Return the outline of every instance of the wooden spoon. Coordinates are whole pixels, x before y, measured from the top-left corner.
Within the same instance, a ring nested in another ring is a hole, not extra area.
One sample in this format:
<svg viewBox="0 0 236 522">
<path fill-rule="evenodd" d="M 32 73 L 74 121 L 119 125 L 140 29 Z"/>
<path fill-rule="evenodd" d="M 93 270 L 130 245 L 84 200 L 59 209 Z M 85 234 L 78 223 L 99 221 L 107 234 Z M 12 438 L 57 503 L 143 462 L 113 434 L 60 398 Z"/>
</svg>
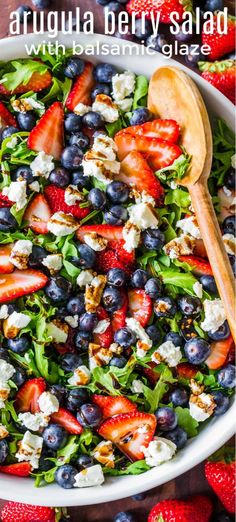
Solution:
<svg viewBox="0 0 236 522">
<path fill-rule="evenodd" d="M 208 189 L 207 182 L 211 170 L 212 158 L 212 136 L 210 124 L 206 108 L 198 88 L 188 75 L 176 67 L 166 66 L 156 70 L 151 79 L 149 89 L 148 106 L 150 110 L 161 118 L 168 118 L 176 120 L 181 128 L 181 144 L 192 157 L 190 168 L 184 178 L 177 183 L 188 188 L 201 233 L 213 272 L 220 296 L 224 305 L 229 325 L 233 336 L 236 342 L 235 299 L 235 290 L 233 273 L 222 238 L 220 229 Z"/>
</svg>

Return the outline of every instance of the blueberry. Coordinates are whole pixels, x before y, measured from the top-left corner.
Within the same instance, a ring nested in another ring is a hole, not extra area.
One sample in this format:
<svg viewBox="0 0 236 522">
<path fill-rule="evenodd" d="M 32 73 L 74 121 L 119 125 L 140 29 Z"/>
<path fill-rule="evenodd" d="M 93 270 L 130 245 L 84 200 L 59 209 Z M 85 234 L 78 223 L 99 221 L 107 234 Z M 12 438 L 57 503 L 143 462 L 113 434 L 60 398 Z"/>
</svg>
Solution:
<svg viewBox="0 0 236 522">
<path fill-rule="evenodd" d="M 32 252 L 29 257 L 29 261 L 28 263 L 31 268 L 35 268 L 39 267 L 48 254 L 48 252 L 42 247 L 35 245 L 33 245 L 32 250 Z"/>
<path fill-rule="evenodd" d="M 45 9 L 49 7 L 51 3 L 51 0 L 32 0 L 33 5 L 37 8 L 40 9 Z"/>
<path fill-rule="evenodd" d="M 69 314 L 70 315 L 79 315 L 85 312 L 85 299 L 83 294 L 78 294 L 80 295 L 75 296 L 68 300 L 66 307 Z"/>
<path fill-rule="evenodd" d="M 178 306 L 181 312 L 186 316 L 196 316 L 200 313 L 202 309 L 202 305 L 201 300 L 197 297 L 187 295 L 185 296 L 181 296 L 178 300 Z"/>
<path fill-rule="evenodd" d="M 102 6 L 104 6 L 108 4 L 109 2 L 109 0 L 96 0 L 96 3 Z"/>
<path fill-rule="evenodd" d="M 48 448 L 44 447 L 43 447 L 40 458 L 39 459 L 39 467 L 40 471 L 48 471 L 51 469 L 55 466 L 54 462 L 49 459 L 54 458 L 56 458 L 56 452 Z"/>
<path fill-rule="evenodd" d="M 78 170 L 71 173 L 71 182 L 72 184 L 77 186 L 78 188 L 79 189 L 88 188 L 89 184 L 89 180 L 87 176 L 86 178 L 83 173 L 83 171 Z"/>
<path fill-rule="evenodd" d="M 236 278 L 236 256 L 232 255 L 227 256 L 229 257 L 230 264 L 234 275 Z"/>
<path fill-rule="evenodd" d="M 25 131 L 30 131 L 35 127 L 36 123 L 36 118 L 32 110 L 27 112 L 21 112 L 17 114 L 17 122 L 19 126 L 20 130 Z"/>
<path fill-rule="evenodd" d="M 160 333 L 158 329 L 155 325 L 151 325 L 146 328 L 146 332 L 147 334 L 153 342 L 153 344 L 157 344 L 160 340 Z"/>
<path fill-rule="evenodd" d="M 33 175 L 33 173 L 30 167 L 25 165 L 23 166 L 18 167 L 13 176 L 12 179 L 17 180 L 20 178 L 23 178 L 28 184 L 33 182 L 35 179 Z"/>
<path fill-rule="evenodd" d="M 80 351 L 83 352 L 88 350 L 89 344 L 91 342 L 92 338 L 90 332 L 82 331 L 80 331 L 76 334 L 75 339 L 75 346 L 79 352 Z"/>
<path fill-rule="evenodd" d="M 161 52 L 164 45 L 168 44 L 166 37 L 162 34 L 158 34 L 157 36 L 151 35 L 147 38 L 146 42 L 146 46 L 158 52 Z"/>
<path fill-rule="evenodd" d="M 225 176 L 224 183 L 227 189 L 231 190 L 235 190 L 236 186 L 236 181 L 235 170 L 232 166 L 227 172 Z"/>
<path fill-rule="evenodd" d="M 15 372 L 13 376 L 12 375 L 11 380 L 15 383 L 18 388 L 22 386 L 26 380 L 27 379 L 27 375 L 25 370 L 23 368 L 15 366 Z"/>
<path fill-rule="evenodd" d="M 108 198 L 114 203 L 126 203 L 129 197 L 129 189 L 127 185 L 124 182 L 120 181 L 112 181 L 112 182 L 108 184 L 106 191 Z"/>
<path fill-rule="evenodd" d="M 139 125 L 149 121 L 152 119 L 152 114 L 149 109 L 145 108 L 139 108 L 134 110 L 132 115 L 130 119 L 130 124 L 131 126 L 135 125 Z"/>
<path fill-rule="evenodd" d="M 77 75 L 78 76 L 84 71 L 84 67 L 85 67 L 84 61 L 77 57 L 73 57 L 68 60 L 64 69 L 64 75 L 71 79 L 75 79 Z"/>
<path fill-rule="evenodd" d="M 67 372 L 72 372 L 77 368 L 82 365 L 83 365 L 83 361 L 79 355 L 77 354 L 71 353 L 67 353 L 61 356 L 61 368 Z"/>
<path fill-rule="evenodd" d="M 54 395 L 58 400 L 61 406 L 63 404 L 67 396 L 67 390 L 63 385 L 59 384 L 54 384 L 56 385 L 52 385 L 50 389 L 50 393 Z"/>
<path fill-rule="evenodd" d="M 100 94 L 104 94 L 108 96 L 110 95 L 111 90 L 109 85 L 105 83 L 98 83 L 91 92 L 91 97 L 92 101 L 95 101 L 96 96 Z"/>
<path fill-rule="evenodd" d="M 33 16 L 33 12 L 31 8 L 32 7 L 30 7 L 26 5 L 20 5 L 16 10 L 19 16 L 19 20 L 21 24 L 22 22 L 23 24 L 24 20 L 31 21 Z"/>
<path fill-rule="evenodd" d="M 190 340 L 184 345 L 184 349 L 186 357 L 190 363 L 197 365 L 202 363 L 206 360 L 209 355 L 211 350 L 210 347 L 209 343 L 203 339 L 197 337 Z"/>
<path fill-rule="evenodd" d="M 204 9 L 206 11 L 213 11 L 211 12 L 219 11 L 223 10 L 223 0 L 207 0 L 205 4 Z"/>
<path fill-rule="evenodd" d="M 190 317 L 183 317 L 179 325 L 181 333 L 181 334 L 186 341 L 190 340 L 194 338 L 198 337 L 198 335 L 194 327 L 194 318 Z"/>
<path fill-rule="evenodd" d="M 211 275 L 204 275 L 200 277 L 200 282 L 202 285 L 204 290 L 213 294 L 217 294 L 217 288 L 214 277 Z"/>
<path fill-rule="evenodd" d="M 104 192 L 98 188 L 94 188 L 92 189 L 91 189 L 88 195 L 88 200 L 91 204 L 94 209 L 101 209 L 101 210 L 105 207 L 106 203 L 106 196 Z"/>
<path fill-rule="evenodd" d="M 123 224 L 128 218 L 128 214 L 127 209 L 121 206 L 117 205 L 115 205 L 105 212 L 104 213 L 104 219 L 107 224 L 111 225 L 115 225 L 119 226 Z"/>
<path fill-rule="evenodd" d="M 228 215 L 224 220 L 222 226 L 224 235 L 225 234 L 231 234 L 235 236 L 236 234 L 236 215 Z"/>
<path fill-rule="evenodd" d="M 182 388 L 175 388 L 170 394 L 170 398 L 169 396 L 170 402 L 172 402 L 174 406 L 185 406 L 187 405 L 189 400 L 189 396 L 186 390 Z"/>
<path fill-rule="evenodd" d="M 82 118 L 82 122 L 84 127 L 91 129 L 98 129 L 103 126 L 104 122 L 103 118 L 100 113 L 93 111 L 89 111 L 89 112 L 85 114 Z"/>
<path fill-rule="evenodd" d="M 134 271 L 131 277 L 130 282 L 131 286 L 135 288 L 144 288 L 148 280 L 148 275 L 146 271 L 141 269 L 138 269 Z"/>
<path fill-rule="evenodd" d="M 136 343 L 136 336 L 134 332 L 131 329 L 124 327 L 117 330 L 114 335 L 114 341 L 124 348 L 127 348 Z"/>
<path fill-rule="evenodd" d="M 182 428 L 178 427 L 176 427 L 176 428 L 170 431 L 165 434 L 165 437 L 174 443 L 177 447 L 177 449 L 181 449 L 186 445 L 187 441 L 187 433 Z"/>
<path fill-rule="evenodd" d="M 125 39 L 126 41 L 130 41 L 133 42 L 135 38 L 132 32 L 128 29 L 125 34 L 121 33 L 118 31 L 116 31 L 114 35 L 116 38 Z"/>
<path fill-rule="evenodd" d="M 217 331 L 213 332 L 209 331 L 208 334 L 209 337 L 214 341 L 224 340 L 228 338 L 230 334 L 230 331 L 229 326 L 227 321 L 225 321 L 218 329 Z"/>
<path fill-rule="evenodd" d="M 70 145 L 63 150 L 61 158 L 61 162 L 63 167 L 70 170 L 77 170 L 80 166 L 82 162 L 83 158 L 83 152 L 80 148 L 75 145 Z"/>
<path fill-rule="evenodd" d="M 132 513 L 128 512 L 120 512 L 116 514 L 113 520 L 113 522 L 135 522 L 136 520 Z"/>
<path fill-rule="evenodd" d="M 215 407 L 214 413 L 216 416 L 224 414 L 228 409 L 229 407 L 229 397 L 224 395 L 222 392 L 218 391 L 213 391 L 212 390 L 211 395 L 213 395 L 215 403 L 216 403 L 216 409 Z"/>
<path fill-rule="evenodd" d="M 10 209 L 9 207 L 4 207 L 0 208 L 0 231 L 4 232 L 8 232 L 12 230 L 17 227 L 17 223 L 13 215 L 11 214 Z"/>
<path fill-rule="evenodd" d="M 7 339 L 7 345 L 8 349 L 9 349 L 15 353 L 20 354 L 24 353 L 30 348 L 31 344 L 31 343 L 27 335 L 26 334 L 22 334 L 20 337 L 16 337 L 12 339 Z"/>
<path fill-rule="evenodd" d="M 81 471 L 90 467 L 94 465 L 94 461 L 92 457 L 91 456 L 84 454 L 82 454 L 77 457 L 76 464 L 79 470 Z"/>
<path fill-rule="evenodd" d="M 143 242 L 144 246 L 149 250 L 156 250 L 158 251 L 162 249 L 164 245 L 165 241 L 165 237 L 163 233 L 158 229 L 155 229 L 149 228 L 142 234 Z"/>
<path fill-rule="evenodd" d="M 152 25 L 150 21 L 145 19 L 141 19 L 141 18 L 135 20 L 135 24 L 134 33 L 137 38 L 141 40 L 144 40 L 148 38 L 152 33 Z"/>
<path fill-rule="evenodd" d="M 77 413 L 77 419 L 80 424 L 84 427 L 95 427 L 99 425 L 102 419 L 102 412 L 100 408 L 96 404 L 92 404 L 88 403 L 87 404 L 83 404 L 80 408 Z"/>
<path fill-rule="evenodd" d="M 70 390 L 67 400 L 66 406 L 68 410 L 73 411 L 75 411 L 79 409 L 83 404 L 88 403 L 89 399 L 89 395 L 87 390 L 84 388 L 79 387 L 81 388 L 77 388 Z"/>
<path fill-rule="evenodd" d="M 77 246 L 79 256 L 78 265 L 82 268 L 92 268 L 95 264 L 96 260 L 96 256 L 95 252 L 92 248 L 87 245 L 82 244 Z"/>
<path fill-rule="evenodd" d="M 4 347 L 0 347 L 0 359 L 2 359 L 9 363 L 11 362 L 9 356 L 9 354 L 6 348 Z"/>
<path fill-rule="evenodd" d="M 49 176 L 49 182 L 55 185 L 60 188 L 63 188 L 69 185 L 70 181 L 70 174 L 67 169 L 60 167 L 58 167 L 51 171 L 51 172 Z"/>
<path fill-rule="evenodd" d="M 118 288 L 114 287 L 107 287 L 104 291 L 102 301 L 103 299 L 103 304 L 107 311 L 112 313 L 121 308 L 123 304 L 124 299 L 122 294 L 121 293 Z"/>
<path fill-rule="evenodd" d="M 71 293 L 72 287 L 71 283 L 68 280 L 61 276 L 56 276 L 51 278 L 50 277 L 49 281 L 44 290 L 48 298 L 55 303 L 59 303 L 63 301 L 65 301 L 69 299 Z"/>
<path fill-rule="evenodd" d="M 78 115 L 74 113 L 68 113 L 67 115 L 66 113 L 64 125 L 65 125 L 65 131 L 70 134 L 71 133 L 77 132 L 80 131 L 81 127 L 81 117 Z"/>
<path fill-rule="evenodd" d="M 81 131 L 74 133 L 70 136 L 69 143 L 70 145 L 74 145 L 81 149 L 81 150 L 85 150 L 88 148 L 90 141 L 88 137 Z"/>
<path fill-rule="evenodd" d="M 173 429 L 177 426 L 177 422 L 178 422 L 177 416 L 173 409 L 169 407 L 161 407 L 156 410 L 154 414 L 155 414 L 157 421 L 157 428 L 160 430 L 165 432 Z"/>
<path fill-rule="evenodd" d="M 170 331 L 172 332 L 167 333 L 165 337 L 164 338 L 164 342 L 169 341 L 170 341 L 177 347 L 182 347 L 184 343 L 183 338 L 182 336 L 175 332 L 174 332 Z"/>
<path fill-rule="evenodd" d="M 56 424 L 49 424 L 49 426 L 45 428 L 42 434 L 43 440 L 45 445 L 49 448 L 55 450 L 57 450 L 63 447 L 66 443 L 67 439 L 67 435 L 66 430 L 62 427 Z"/>
<path fill-rule="evenodd" d="M 155 300 L 154 307 L 154 311 L 158 318 L 159 317 L 171 317 L 175 315 L 177 311 L 177 307 L 173 299 L 167 296 L 163 296 L 165 297 L 159 297 Z"/>
<path fill-rule="evenodd" d="M 100 63 L 95 67 L 94 74 L 96 81 L 100 83 L 111 83 L 112 81 L 113 76 L 117 75 L 117 70 L 114 66 L 114 65 L 106 63 Z"/>
<path fill-rule="evenodd" d="M 132 498 L 131 496 L 132 500 L 137 501 L 141 501 L 145 499 L 146 497 L 146 493 L 144 492 L 145 493 L 140 493 L 132 496 Z"/>
<path fill-rule="evenodd" d="M 8 455 L 9 451 L 8 445 L 6 440 L 5 439 L 1 439 L 3 440 L 0 440 L 0 464 L 4 463 Z"/>
<path fill-rule="evenodd" d="M 107 17 L 109 21 L 112 20 L 112 14 L 113 12 L 116 16 L 117 15 L 122 11 L 122 6 L 116 1 L 110 1 L 105 7 L 105 9 L 107 13 Z"/>
<path fill-rule="evenodd" d="M 187 33 L 187 34 L 184 32 L 183 31 L 181 26 L 177 34 L 174 35 L 174 37 L 177 41 L 182 42 L 187 42 L 192 39 L 193 35 L 192 33 Z"/>
<path fill-rule="evenodd" d="M 185 55 L 185 60 L 186 64 L 190 67 L 197 67 L 197 63 L 203 59 L 203 56 L 200 51 L 200 46 L 199 49 L 196 49 L 196 46 L 190 44 L 189 47 L 188 52 L 189 50 L 188 54 Z"/>
<path fill-rule="evenodd" d="M 228 364 L 219 371 L 217 377 L 218 383 L 224 388 L 234 388 L 236 384 L 236 379 L 235 366 L 231 364 Z"/>
<path fill-rule="evenodd" d="M 161 294 L 162 288 L 162 284 L 161 280 L 155 277 L 153 277 L 149 279 L 145 285 L 144 290 L 145 288 L 145 293 L 151 297 L 153 299 L 154 299 L 158 298 Z"/>
<path fill-rule="evenodd" d="M 126 283 L 127 278 L 126 274 L 124 270 L 119 268 L 113 268 L 109 270 L 107 274 L 107 281 L 108 285 L 114 286 L 117 287 L 121 287 L 125 285 Z"/>
<path fill-rule="evenodd" d="M 80 329 L 86 332 L 91 332 L 95 327 L 98 321 L 97 316 L 95 313 L 85 312 L 80 318 L 79 325 Z"/>
<path fill-rule="evenodd" d="M 121 368 L 125 367 L 127 363 L 127 359 L 123 356 L 113 356 L 109 363 L 109 366 L 114 366 L 120 368 Z"/>
<path fill-rule="evenodd" d="M 75 477 L 78 472 L 76 468 L 68 464 L 66 464 L 61 466 L 56 470 L 54 478 L 58 485 L 64 488 L 65 489 L 70 489 L 74 487 L 75 481 Z"/>
<path fill-rule="evenodd" d="M 5 140 L 4 139 L 8 138 L 18 132 L 20 131 L 15 127 L 11 126 L 7 126 L 9 127 L 5 127 L 1 133 L 1 141 Z"/>
</svg>

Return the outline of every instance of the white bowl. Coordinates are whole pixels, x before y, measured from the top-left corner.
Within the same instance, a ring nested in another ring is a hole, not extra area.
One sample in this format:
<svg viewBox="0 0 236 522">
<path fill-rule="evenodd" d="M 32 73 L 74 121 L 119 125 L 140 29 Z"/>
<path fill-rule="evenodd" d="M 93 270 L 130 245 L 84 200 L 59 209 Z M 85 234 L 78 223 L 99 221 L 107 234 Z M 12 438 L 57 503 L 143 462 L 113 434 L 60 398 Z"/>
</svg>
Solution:
<svg viewBox="0 0 236 522">
<path fill-rule="evenodd" d="M 157 486 L 177 477 L 195 466 L 206 458 L 220 447 L 234 434 L 235 414 L 233 403 L 229 410 L 221 417 L 212 419 L 196 438 L 189 442 L 187 446 L 179 452 L 173 460 L 141 475 L 112 478 L 107 478 L 104 486 L 89 488 L 64 490 L 55 484 L 48 485 L 43 488 L 35 488 L 33 479 L 14 477 L 0 474 L 0 497 L 4 499 L 48 506 L 72 506 L 96 504 L 115 500 L 130 496 Z M 88 56 L 87 59 L 95 62 L 101 61 L 113 63 L 118 67 L 131 70 L 138 74 L 145 74 L 148 78 L 160 66 L 167 64 L 176 65 L 190 74 L 197 84 L 205 100 L 210 116 L 223 117 L 229 126 L 233 129 L 234 123 L 234 106 L 226 97 L 195 73 L 173 60 L 168 60 L 161 54 L 157 53 L 153 56 L 102 56 L 97 58 Z M 0 54 L 1 60 L 8 60 L 26 56 L 25 44 L 39 44 L 48 35 L 38 36 L 30 35 L 0 40 Z M 88 36 L 84 35 L 63 36 L 61 33 L 57 39 L 66 46 L 71 48 L 73 39 L 84 45 L 94 43 L 98 40 L 109 45 L 116 43 L 122 48 L 128 42 L 101 35 Z"/>
</svg>

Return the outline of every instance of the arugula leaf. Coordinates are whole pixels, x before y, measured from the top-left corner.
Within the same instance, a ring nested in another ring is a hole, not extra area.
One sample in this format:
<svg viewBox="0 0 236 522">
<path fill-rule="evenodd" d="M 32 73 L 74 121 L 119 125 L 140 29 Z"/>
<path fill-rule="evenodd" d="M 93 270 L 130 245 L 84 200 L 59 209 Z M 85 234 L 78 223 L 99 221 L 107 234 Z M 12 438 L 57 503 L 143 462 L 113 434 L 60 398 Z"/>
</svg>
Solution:
<svg viewBox="0 0 236 522">
<path fill-rule="evenodd" d="M 214 180 L 218 186 L 224 185 L 224 178 L 226 173 L 231 166 L 231 158 L 235 151 L 235 137 L 233 131 L 227 126 L 226 122 L 222 119 L 218 119 L 215 125 L 213 135 L 213 160 L 210 178 L 209 179 L 209 185 L 211 193 L 214 192 L 214 185 L 212 188 L 212 181 Z"/>
<path fill-rule="evenodd" d="M 11 91 L 15 89 L 20 85 L 26 85 L 29 81 L 34 73 L 36 72 L 42 75 L 47 71 L 48 67 L 40 62 L 30 59 L 25 59 L 21 60 L 11 61 L 11 66 L 14 72 L 5 73 L 1 78 L 0 83 L 3 83 L 5 88 Z"/>
<path fill-rule="evenodd" d="M 136 79 L 136 84 L 134 94 L 133 104 L 132 109 L 134 110 L 140 107 L 145 107 L 147 106 L 147 102 L 148 88 L 149 84 L 147 78 L 143 75 L 139 75 Z"/>
<path fill-rule="evenodd" d="M 168 390 L 169 386 L 167 385 L 170 383 L 176 382 L 176 379 L 174 379 L 171 371 L 168 367 L 163 364 L 157 365 L 157 372 L 161 371 L 161 375 L 154 388 L 154 390 L 144 385 L 143 386 L 143 394 L 149 405 L 149 411 L 154 414 L 162 398 Z"/>
<path fill-rule="evenodd" d="M 90 384 L 88 386 L 91 392 L 95 393 L 96 391 L 101 390 L 99 391 L 104 390 L 113 396 L 120 395 L 120 392 L 114 388 L 114 383 L 113 378 L 109 370 L 107 372 L 104 368 L 98 367 L 96 367 L 92 372 Z"/>
<path fill-rule="evenodd" d="M 185 210 L 189 209 L 189 207 L 191 203 L 190 195 L 189 194 L 186 190 L 179 188 L 177 188 L 173 190 L 169 190 L 165 197 L 165 202 L 164 200 L 165 205 L 169 205 L 174 204 L 181 208 L 185 209 Z"/>
<path fill-rule="evenodd" d="M 187 273 L 183 273 L 176 270 L 168 269 L 160 272 L 159 274 L 162 278 L 163 279 L 163 283 L 167 285 L 167 284 L 179 287 L 180 288 L 185 292 L 191 295 L 195 295 L 193 288 L 194 283 L 198 281 L 197 280 L 193 275 L 193 274 L 189 272 Z"/>
<path fill-rule="evenodd" d="M 163 181 L 168 181 L 176 179 L 179 180 L 183 179 L 189 167 L 191 161 L 191 157 L 185 153 L 182 153 L 173 163 L 173 164 L 167 167 L 160 169 L 155 173 L 158 178 Z"/>
<path fill-rule="evenodd" d="M 120 131 L 123 127 L 122 123 L 122 119 L 121 117 L 113 123 L 107 123 L 105 126 L 107 132 L 109 137 L 113 138 L 116 133 Z"/>
<path fill-rule="evenodd" d="M 5 161 L 4 160 L 1 164 L 1 168 L 0 177 L 1 181 L 0 182 L 0 189 L 1 189 L 10 185 L 11 181 L 9 164 Z"/>
<path fill-rule="evenodd" d="M 121 469 L 115 468 L 114 469 L 110 468 L 103 468 L 103 470 L 104 474 L 113 476 L 130 475 L 137 475 L 145 472 L 151 469 L 149 465 L 147 464 L 145 460 L 140 460 L 138 461 L 128 465 L 125 469 Z"/>
<path fill-rule="evenodd" d="M 177 407 L 175 410 L 176 413 L 178 418 L 178 426 L 184 429 L 189 437 L 193 437 L 197 435 L 199 423 L 192 417 L 191 418 L 190 412 L 188 408 Z"/>
<path fill-rule="evenodd" d="M 77 453 L 79 449 L 80 443 L 78 436 L 69 436 L 67 444 L 61 449 L 57 451 L 56 465 L 59 466 L 69 463 L 73 456 Z"/>
</svg>

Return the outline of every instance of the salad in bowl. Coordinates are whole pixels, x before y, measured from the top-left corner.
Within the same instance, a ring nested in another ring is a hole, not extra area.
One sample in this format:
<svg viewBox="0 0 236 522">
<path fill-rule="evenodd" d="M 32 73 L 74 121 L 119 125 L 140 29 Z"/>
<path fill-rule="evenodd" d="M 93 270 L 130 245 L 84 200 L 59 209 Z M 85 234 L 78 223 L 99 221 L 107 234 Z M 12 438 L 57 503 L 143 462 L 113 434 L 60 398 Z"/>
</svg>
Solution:
<svg viewBox="0 0 236 522">
<path fill-rule="evenodd" d="M 64 56 L 47 53 L 0 63 L 0 125 L 1 129 L 0 224 L 0 310 L 1 332 L 0 365 L 0 473 L 24 477 L 34 477 L 36 487 L 54 482 L 66 489 L 102 485 L 107 477 L 141 474 L 170 460 L 203 429 L 208 420 L 224 414 L 229 407 L 235 383 L 234 344 L 187 190 L 177 184 L 187 171 L 192 158 L 180 146 L 181 129 L 175 120 L 159 119 L 147 109 L 148 79 L 129 70 L 119 71 L 109 63 L 92 64 L 74 56 L 69 49 Z M 234 136 L 222 119 L 215 122 L 213 165 L 209 187 L 220 223 L 226 250 L 235 272 L 235 171 Z"/>
</svg>

